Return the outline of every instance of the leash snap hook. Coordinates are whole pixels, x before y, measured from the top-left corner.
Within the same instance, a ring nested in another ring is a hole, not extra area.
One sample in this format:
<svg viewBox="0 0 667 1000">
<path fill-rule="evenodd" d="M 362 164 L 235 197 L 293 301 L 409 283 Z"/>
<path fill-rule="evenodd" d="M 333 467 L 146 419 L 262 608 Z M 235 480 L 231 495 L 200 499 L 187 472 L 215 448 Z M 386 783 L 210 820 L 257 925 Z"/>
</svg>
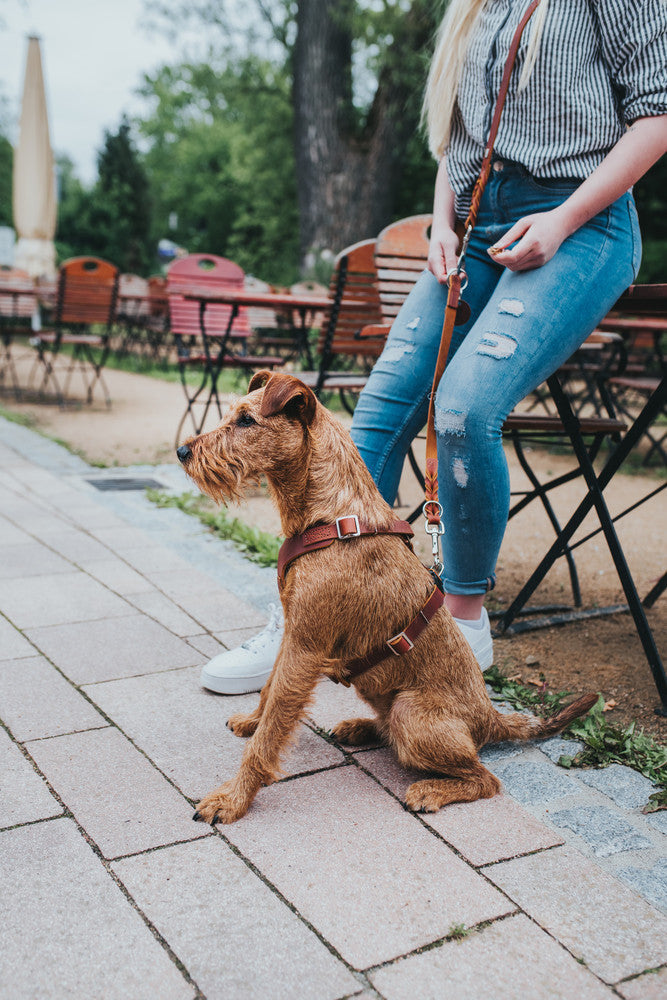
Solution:
<svg viewBox="0 0 667 1000">
<path fill-rule="evenodd" d="M 444 566 L 440 557 L 440 537 L 444 535 L 445 529 L 442 519 L 443 509 L 441 504 L 436 501 L 427 501 L 423 506 L 423 513 L 425 520 L 424 531 L 431 536 L 433 563 L 431 568 L 438 576 L 442 573 Z"/>
</svg>

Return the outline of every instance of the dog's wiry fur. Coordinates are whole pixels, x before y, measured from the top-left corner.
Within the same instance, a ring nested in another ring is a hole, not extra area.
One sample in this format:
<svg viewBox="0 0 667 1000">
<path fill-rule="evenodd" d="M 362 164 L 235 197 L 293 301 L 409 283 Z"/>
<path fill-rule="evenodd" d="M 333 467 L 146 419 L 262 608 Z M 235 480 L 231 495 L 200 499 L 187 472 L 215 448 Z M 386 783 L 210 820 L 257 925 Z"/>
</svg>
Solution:
<svg viewBox="0 0 667 1000">
<path fill-rule="evenodd" d="M 248 715 L 236 714 L 227 723 L 237 735 L 249 737 L 238 774 L 199 802 L 196 818 L 231 823 L 245 814 L 260 786 L 273 782 L 280 775 L 280 757 L 294 733 L 321 675 L 345 679 L 345 663 L 377 648 L 412 621 L 433 587 L 432 578 L 399 536 L 354 538 L 302 556 L 289 569 L 282 595 L 286 629 L 273 672 L 261 693 L 258 707 Z M 389 657 L 353 681 L 359 695 L 375 710 L 376 720 L 354 719 L 339 723 L 332 733 L 341 743 L 358 746 L 380 738 L 394 749 L 402 765 L 433 774 L 411 785 L 405 798 L 412 810 L 435 811 L 448 803 L 494 796 L 501 788 L 498 779 L 481 764 L 477 752 L 486 742 L 544 737 L 556 732 L 593 706 L 595 695 L 583 697 L 548 721 L 497 713 L 490 702 L 481 673 L 472 653 L 444 605 L 407 655 Z M 203 492 L 218 501 L 240 498 L 245 485 L 265 475 L 280 513 L 284 536 L 295 535 L 316 524 L 353 514 L 377 527 L 390 525 L 395 515 L 380 495 L 346 430 L 296 377 L 262 372 L 252 378 L 248 395 L 235 404 L 217 429 L 187 441 L 190 454 L 183 460 L 187 472 Z"/>
</svg>

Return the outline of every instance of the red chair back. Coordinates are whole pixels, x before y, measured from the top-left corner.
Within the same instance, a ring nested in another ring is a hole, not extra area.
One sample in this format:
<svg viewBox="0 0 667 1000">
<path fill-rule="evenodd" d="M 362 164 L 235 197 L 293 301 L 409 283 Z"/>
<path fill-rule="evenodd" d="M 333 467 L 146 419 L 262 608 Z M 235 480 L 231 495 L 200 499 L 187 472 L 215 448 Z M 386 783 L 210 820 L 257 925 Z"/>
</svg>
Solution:
<svg viewBox="0 0 667 1000">
<path fill-rule="evenodd" d="M 178 336 L 192 337 L 201 334 L 199 301 L 185 299 L 184 295 L 215 295 L 216 291 L 244 290 L 244 272 L 238 265 L 227 259 L 211 254 L 192 254 L 171 264 L 167 273 L 167 291 L 169 302 L 171 331 Z M 220 336 L 226 333 L 232 306 L 220 304 L 210 304 L 205 311 L 205 331 L 208 336 Z M 235 336 L 247 336 L 251 333 L 246 309 L 242 306 L 235 319 L 231 333 Z"/>
</svg>

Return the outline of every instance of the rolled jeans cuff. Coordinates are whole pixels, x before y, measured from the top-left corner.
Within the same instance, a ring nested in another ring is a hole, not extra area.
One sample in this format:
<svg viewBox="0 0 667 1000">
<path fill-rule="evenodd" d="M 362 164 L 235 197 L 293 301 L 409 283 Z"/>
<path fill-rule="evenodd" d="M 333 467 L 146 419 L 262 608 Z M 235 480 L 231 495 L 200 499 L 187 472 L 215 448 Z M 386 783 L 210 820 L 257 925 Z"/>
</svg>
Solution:
<svg viewBox="0 0 667 1000">
<path fill-rule="evenodd" d="M 477 595 L 487 593 L 495 588 L 496 580 L 495 574 L 492 575 L 482 580 L 464 583 L 454 581 L 444 577 L 443 582 L 445 593 L 455 595 Z"/>
</svg>

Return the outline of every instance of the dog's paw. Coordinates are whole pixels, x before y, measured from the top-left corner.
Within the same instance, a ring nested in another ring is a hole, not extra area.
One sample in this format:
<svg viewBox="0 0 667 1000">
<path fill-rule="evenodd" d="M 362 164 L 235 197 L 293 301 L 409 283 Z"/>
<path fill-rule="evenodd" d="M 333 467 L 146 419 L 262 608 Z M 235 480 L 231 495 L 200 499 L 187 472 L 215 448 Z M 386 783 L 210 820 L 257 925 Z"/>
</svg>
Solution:
<svg viewBox="0 0 667 1000">
<path fill-rule="evenodd" d="M 375 724 L 372 720 L 362 719 L 352 719 L 338 723 L 331 731 L 332 735 L 336 741 L 349 746 L 361 746 L 377 742 L 380 738 Z"/>
<path fill-rule="evenodd" d="M 257 728 L 259 721 L 255 716 L 242 713 L 238 713 L 231 716 L 227 722 L 227 727 L 236 735 L 240 737 L 249 737 L 253 735 Z"/>
<path fill-rule="evenodd" d="M 323 661 L 321 668 L 321 674 L 336 683 L 340 683 L 349 688 L 351 684 L 350 676 L 344 661 L 337 659 L 328 659 Z"/>
<path fill-rule="evenodd" d="M 229 824 L 241 818 L 247 811 L 249 804 L 240 802 L 238 798 L 232 795 L 230 791 L 224 791 L 225 785 L 221 788 L 208 795 L 199 802 L 193 817 L 196 822 L 200 820 L 211 824 L 218 822 Z"/>
<path fill-rule="evenodd" d="M 450 800 L 442 780 L 435 779 L 431 780 L 426 779 L 414 783 L 407 789 L 405 800 L 407 807 L 414 812 L 436 812 Z"/>
</svg>

